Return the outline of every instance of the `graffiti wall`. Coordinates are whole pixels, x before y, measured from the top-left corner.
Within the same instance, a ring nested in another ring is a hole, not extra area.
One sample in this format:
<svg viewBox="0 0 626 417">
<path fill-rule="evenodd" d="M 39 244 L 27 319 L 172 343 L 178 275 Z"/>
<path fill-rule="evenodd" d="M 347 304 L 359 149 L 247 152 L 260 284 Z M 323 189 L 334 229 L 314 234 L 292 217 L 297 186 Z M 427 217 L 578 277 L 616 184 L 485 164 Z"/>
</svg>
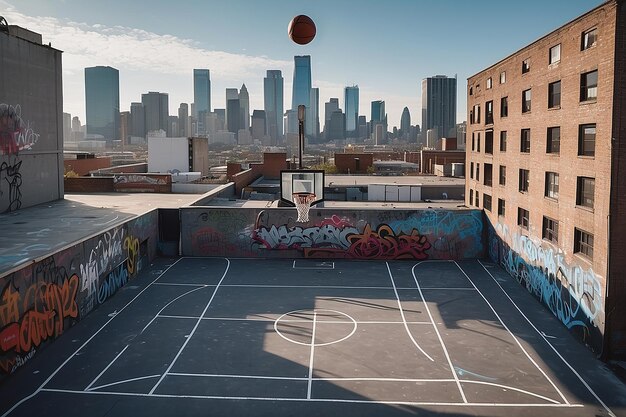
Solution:
<svg viewBox="0 0 626 417">
<path fill-rule="evenodd" d="M 478 210 L 438 210 L 434 209 L 381 211 L 377 210 L 349 210 L 313 209 L 310 216 L 311 221 L 305 224 L 296 222 L 296 210 L 279 208 L 263 210 L 191 207 L 181 209 L 182 255 L 193 256 L 220 256 L 285 257 L 363 259 L 462 259 L 483 257 L 483 221 L 482 212 Z"/>
<path fill-rule="evenodd" d="M 37 353 L 47 343 L 61 335 L 69 328 L 113 295 L 130 280 L 138 274 L 144 264 L 156 256 L 158 214 L 156 210 L 145 215 L 29 266 L 23 269 L 0 278 L 0 381 L 17 370 Z"/>
<path fill-rule="evenodd" d="M 604 288 L 601 277 L 590 268 L 582 266 L 574 261 L 567 261 L 563 252 L 541 239 L 533 239 L 512 230 L 505 224 L 499 223 L 494 226 L 487 222 L 489 253 L 489 258 L 498 263 L 545 306 L 572 332 L 597 352 L 601 349 L 604 329 Z"/>
<path fill-rule="evenodd" d="M 44 202 L 63 198 L 62 131 L 61 52 L 54 49 L 29 42 L 13 36 L 0 36 L 0 67 L 0 213 L 10 212 Z"/>
</svg>

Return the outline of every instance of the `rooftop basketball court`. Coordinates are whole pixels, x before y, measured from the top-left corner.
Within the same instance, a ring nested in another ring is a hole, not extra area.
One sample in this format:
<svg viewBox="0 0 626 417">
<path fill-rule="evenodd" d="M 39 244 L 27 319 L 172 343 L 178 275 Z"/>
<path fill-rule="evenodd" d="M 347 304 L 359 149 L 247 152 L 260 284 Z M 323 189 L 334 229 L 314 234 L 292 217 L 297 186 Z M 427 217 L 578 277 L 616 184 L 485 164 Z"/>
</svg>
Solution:
<svg viewBox="0 0 626 417">
<path fill-rule="evenodd" d="M 464 415 L 607 416 L 626 411 L 624 389 L 583 346 L 573 342 L 566 329 L 537 303 L 527 301 L 531 296 L 499 267 L 476 260 L 459 262 L 449 261 L 402 262 L 231 259 L 219 258 L 182 258 L 174 260 L 160 259 L 106 303 L 22 368 L 3 389 L 0 412 L 10 416 L 270 415 Z"/>
</svg>

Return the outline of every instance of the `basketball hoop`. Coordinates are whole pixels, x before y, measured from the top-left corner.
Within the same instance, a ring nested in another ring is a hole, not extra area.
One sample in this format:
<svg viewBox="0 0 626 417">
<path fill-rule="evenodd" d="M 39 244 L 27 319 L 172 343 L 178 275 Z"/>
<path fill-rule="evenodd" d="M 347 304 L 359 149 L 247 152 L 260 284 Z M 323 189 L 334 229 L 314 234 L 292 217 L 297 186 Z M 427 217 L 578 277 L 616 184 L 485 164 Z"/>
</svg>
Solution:
<svg viewBox="0 0 626 417">
<path fill-rule="evenodd" d="M 317 196 L 313 193 L 305 192 L 293 192 L 293 200 L 296 206 L 298 217 L 296 221 L 300 223 L 305 223 L 309 221 L 309 212 L 311 204 Z"/>
</svg>

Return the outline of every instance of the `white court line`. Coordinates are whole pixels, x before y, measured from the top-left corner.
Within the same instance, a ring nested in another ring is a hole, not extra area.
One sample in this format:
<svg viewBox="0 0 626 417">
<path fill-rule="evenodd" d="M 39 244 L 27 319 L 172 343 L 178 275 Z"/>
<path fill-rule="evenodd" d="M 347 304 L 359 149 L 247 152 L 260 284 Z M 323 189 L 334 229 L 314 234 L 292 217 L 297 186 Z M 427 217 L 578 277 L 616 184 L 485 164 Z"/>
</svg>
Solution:
<svg viewBox="0 0 626 417">
<path fill-rule="evenodd" d="M 434 362 L 434 359 L 424 351 L 414 338 L 409 328 L 408 327 L 407 322 L 401 303 L 399 295 L 396 289 L 395 284 L 392 273 L 389 266 L 387 261 L 386 264 L 391 281 L 397 301 L 399 310 L 403 321 L 406 332 L 413 343 L 418 349 L 423 354 L 431 361 Z"/>
<path fill-rule="evenodd" d="M 275 288 L 298 289 L 337 289 L 360 290 L 360 289 L 367 290 L 392 290 L 394 287 L 382 286 L 344 286 L 322 285 L 285 285 L 263 284 L 223 284 L 222 287 L 229 288 Z M 210 285 L 189 283 L 156 283 L 153 285 L 172 286 L 208 287 L 215 286 L 215 284 Z M 424 289 L 443 290 L 456 290 L 454 289 L 462 290 L 466 288 L 445 288 L 447 287 L 436 288 L 424 288 Z M 397 287 L 397 290 L 415 290 L 415 287 Z M 467 290 L 475 290 L 472 288 L 467 288 Z"/>
<path fill-rule="evenodd" d="M 184 373 L 172 372 L 167 375 L 174 376 L 197 377 L 229 378 L 250 379 L 273 380 L 283 380 L 304 381 L 308 381 L 310 378 L 300 377 L 283 377 L 261 376 L 242 375 L 230 374 L 213 374 L 191 373 Z"/>
<path fill-rule="evenodd" d="M 419 262 L 412 267 L 411 272 L 427 312 L 440 343 L 445 355 L 451 371 L 455 380 L 461 396 L 464 403 L 468 403 L 467 399 L 465 395 L 457 374 L 452 363 L 450 356 L 436 324 L 433 317 L 427 302 L 426 301 L 424 296 L 420 285 L 417 279 L 415 272 L 415 268 L 423 262 Z"/>
<path fill-rule="evenodd" d="M 543 334 L 522 311 L 491 273 L 479 259 L 478 261 L 483 268 L 491 277 L 505 295 L 518 311 L 532 327 L 543 339 L 563 362 L 574 374 L 601 405 L 609 414 L 610 416 L 615 417 L 615 415 L 612 411 L 600 398 L 582 377 L 567 361 L 557 350 Z"/>
<path fill-rule="evenodd" d="M 551 403 L 556 404 L 561 404 L 561 403 L 553 399 L 525 390 L 521 389 L 511 386 L 493 383 L 483 381 L 467 380 L 461 380 L 461 383 L 465 383 L 485 385 L 512 390 L 538 398 L 543 399 Z"/>
<path fill-rule="evenodd" d="M 162 312 L 168 307 L 175 302 L 183 297 L 192 293 L 199 290 L 206 288 L 208 286 L 201 286 L 188 291 L 180 295 L 169 302 L 157 312 L 155 316 L 147 323 L 141 331 L 140 334 L 141 334 L 159 317 L 161 312 Z"/>
<path fill-rule="evenodd" d="M 200 319 L 204 320 L 225 321 L 250 321 L 269 322 L 273 323 L 277 320 L 274 318 L 236 318 L 214 317 L 201 317 L 193 316 L 171 315 L 159 315 L 159 318 L 186 319 L 191 319 L 196 320 Z M 401 321 L 354 321 L 358 324 L 405 324 Z M 352 323 L 345 320 L 322 320 L 318 319 L 317 322 L 327 324 L 348 324 Z M 311 323 L 313 320 L 299 319 L 283 319 L 280 323 Z M 432 324 L 429 322 L 407 321 L 406 324 Z"/>
<path fill-rule="evenodd" d="M 455 382 L 455 380 L 451 378 L 445 379 L 438 379 L 400 378 L 368 377 L 312 377 L 311 381 L 363 381 L 386 382 Z M 221 378 L 259 379 L 266 380 L 283 380 L 304 381 L 308 381 L 309 377 L 278 377 L 270 376 L 248 375 L 226 374 L 185 373 L 178 373 L 172 372 L 167 375 L 194 377 Z"/>
<path fill-rule="evenodd" d="M 302 402 L 337 403 L 397 405 L 414 406 L 444 406 L 467 407 L 495 407 L 510 408 L 514 407 L 525 408 L 529 407 L 538 408 L 582 408 L 583 404 L 548 404 L 504 403 L 500 404 L 496 403 L 471 403 L 449 402 L 420 402 L 398 401 L 355 400 L 345 399 L 319 399 L 313 398 L 309 400 L 301 398 L 269 397 L 222 396 L 196 395 L 152 394 L 97 391 L 76 391 L 70 390 L 45 388 L 41 391 L 49 392 L 73 394 L 100 395 L 105 395 L 150 398 L 181 398 L 196 399 L 219 400 L 231 400 L 240 401 L 244 400 L 265 401 Z"/>
<path fill-rule="evenodd" d="M 314 312 L 312 331 L 311 343 L 310 356 L 309 369 L 308 378 L 307 395 L 307 399 L 311 400 L 312 384 L 313 372 L 314 352 L 315 344 L 316 324 L 317 312 Z"/>
<path fill-rule="evenodd" d="M 176 283 L 162 282 L 158 282 L 153 285 L 166 286 L 183 286 L 202 287 L 206 287 L 211 285 L 200 284 L 186 283 Z"/>
<path fill-rule="evenodd" d="M 162 272 L 158 277 L 149 284 L 142 290 L 114 315 L 107 320 L 96 332 L 79 347 L 37 388 L 35 392 L 25 397 L 15 404 L 0 417 L 5 417 L 22 404 L 37 395 L 43 388 L 68 362 L 94 338 L 116 317 L 140 296 L 153 284 L 160 278 L 170 269 L 178 263 L 183 258 L 179 258 Z"/>
<path fill-rule="evenodd" d="M 422 287 L 422 290 L 455 290 L 453 291 L 460 290 L 466 290 L 475 291 L 475 288 L 467 287 Z"/>
<path fill-rule="evenodd" d="M 113 364 L 126 350 L 129 346 L 130 345 L 126 345 L 126 347 L 120 351 L 118 355 L 116 355 L 112 361 L 97 375 L 85 389 L 87 391 L 89 391 L 92 386 Z"/>
<path fill-rule="evenodd" d="M 149 393 L 151 396 L 156 389 L 167 375 L 183 351 L 186 346 L 192 338 L 202 320 L 199 318 L 193 328 L 176 355 L 173 360 L 168 367 L 161 377 L 153 387 Z M 230 267 L 230 260 L 226 257 L 227 265 L 222 277 L 215 288 L 212 295 L 200 316 L 201 318 L 205 314 L 212 302 L 221 284 L 225 278 L 227 274 Z"/>
<path fill-rule="evenodd" d="M 530 361 L 540 372 L 553 387 L 565 403 L 569 404 L 568 400 L 555 384 L 538 364 L 530 355 L 522 345 L 518 339 L 511 331 L 505 323 L 492 305 L 483 294 L 476 286 L 472 280 L 457 262 L 455 260 L 455 263 L 462 273 L 475 288 L 500 322 L 510 335 L 522 351 Z"/>
<path fill-rule="evenodd" d="M 112 386 L 140 380 L 155 378 L 160 377 L 160 374 L 155 374 L 157 375 L 152 375 L 148 376 L 138 377 L 115 382 L 91 388 L 91 389 L 87 391 L 93 391 L 104 388 Z"/>
</svg>

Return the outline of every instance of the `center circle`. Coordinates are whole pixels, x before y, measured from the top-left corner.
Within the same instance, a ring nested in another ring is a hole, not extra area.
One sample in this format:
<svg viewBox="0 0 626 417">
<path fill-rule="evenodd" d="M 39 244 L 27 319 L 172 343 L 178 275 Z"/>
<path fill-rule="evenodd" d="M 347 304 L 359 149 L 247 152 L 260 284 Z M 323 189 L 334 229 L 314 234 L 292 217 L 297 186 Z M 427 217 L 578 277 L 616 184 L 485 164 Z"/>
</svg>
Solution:
<svg viewBox="0 0 626 417">
<path fill-rule="evenodd" d="M 357 322 L 349 315 L 339 311 L 326 309 L 304 309 L 302 310 L 297 310 L 286 313 L 277 318 L 274 323 L 274 329 L 279 336 L 288 341 L 295 344 L 307 346 L 325 346 L 341 342 L 349 338 L 356 332 L 357 326 Z M 325 333 L 328 333 L 329 326 L 333 326 L 338 329 L 338 334 L 333 333 L 327 340 L 318 342 L 314 341 L 319 337 L 319 333 L 320 325 L 324 327 Z M 309 343 L 298 339 L 309 339 Z"/>
</svg>

